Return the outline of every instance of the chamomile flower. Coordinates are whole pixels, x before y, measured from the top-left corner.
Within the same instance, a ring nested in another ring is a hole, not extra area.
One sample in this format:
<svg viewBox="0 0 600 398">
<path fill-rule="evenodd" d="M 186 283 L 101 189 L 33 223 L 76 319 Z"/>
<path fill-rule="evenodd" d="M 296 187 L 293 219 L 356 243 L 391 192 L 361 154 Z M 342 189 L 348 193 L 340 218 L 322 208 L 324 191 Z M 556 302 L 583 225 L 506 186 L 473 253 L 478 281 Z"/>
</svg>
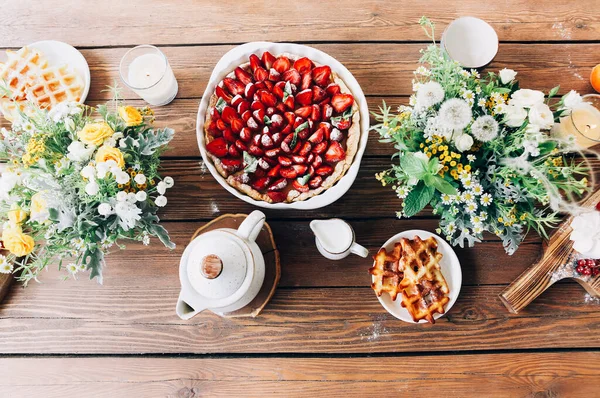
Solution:
<svg viewBox="0 0 600 398">
<path fill-rule="evenodd" d="M 450 205 L 451 203 L 455 201 L 455 196 L 453 195 L 446 194 L 442 194 L 441 198 L 442 202 L 442 204 L 446 205 Z"/>
<path fill-rule="evenodd" d="M 474 214 L 477 210 L 478 208 L 476 203 L 472 201 L 468 202 L 467 202 L 465 206 L 465 210 L 470 214 Z"/>
<path fill-rule="evenodd" d="M 479 214 L 479 216 L 482 220 L 486 220 L 488 216 L 487 212 L 483 211 L 482 210 Z"/>
<path fill-rule="evenodd" d="M 470 72 L 471 76 L 476 78 L 480 78 L 480 76 L 479 72 L 475 69 L 471 69 Z"/>
<path fill-rule="evenodd" d="M 81 271 L 82 272 L 86 270 L 86 266 L 83 262 L 78 265 L 77 266 L 78 271 Z"/>
<path fill-rule="evenodd" d="M 467 102 L 471 102 L 474 101 L 474 96 L 475 98 L 473 91 L 469 90 L 463 90 L 461 94 L 461 95 Z"/>
<path fill-rule="evenodd" d="M 486 98 L 480 98 L 477 103 L 477 105 L 481 108 L 485 109 L 487 104 L 487 102 Z"/>
<path fill-rule="evenodd" d="M 481 87 L 479 86 L 478 85 L 475 89 L 475 93 L 478 94 L 480 94 L 482 91 Z"/>
<path fill-rule="evenodd" d="M 486 193 L 482 195 L 480 199 L 481 205 L 486 207 L 490 205 L 491 204 L 493 200 L 491 195 L 488 193 Z"/>
<path fill-rule="evenodd" d="M 436 228 L 435 231 L 437 234 L 441 234 L 442 233 L 442 229 L 440 228 Z"/>
<path fill-rule="evenodd" d="M 409 101 L 409 105 L 411 106 L 415 106 L 416 104 L 416 97 L 414 94 L 410 96 Z"/>
<path fill-rule="evenodd" d="M 34 129 L 34 125 L 30 122 L 26 122 L 22 124 L 22 127 L 23 131 L 28 132 L 32 132 Z"/>
<path fill-rule="evenodd" d="M 439 116 L 442 123 L 445 127 L 458 130 L 462 130 L 471 122 L 472 114 L 471 108 L 465 100 L 457 98 L 453 98 L 445 101 L 441 106 L 439 112 Z"/>
<path fill-rule="evenodd" d="M 83 239 L 79 238 L 75 238 L 71 240 L 71 245 L 77 249 L 80 250 L 83 248 L 85 243 Z"/>
<path fill-rule="evenodd" d="M 497 137 L 499 128 L 498 122 L 491 116 L 486 115 L 478 118 L 474 122 L 471 127 L 471 132 L 474 137 L 478 140 L 482 142 L 488 142 L 492 140 Z"/>
<path fill-rule="evenodd" d="M 76 274 L 78 272 L 78 268 L 77 264 L 73 263 L 71 263 L 66 266 L 66 267 L 68 271 L 72 274 Z"/>
<path fill-rule="evenodd" d="M 456 226 L 454 222 L 450 222 L 445 228 L 447 234 L 449 235 L 453 234 L 456 230 Z"/>
<path fill-rule="evenodd" d="M 465 235 L 469 235 L 470 233 L 469 229 L 465 227 L 464 226 L 461 230 L 461 232 Z"/>
<path fill-rule="evenodd" d="M 467 191 L 466 191 L 462 193 L 461 198 L 460 198 L 462 202 L 467 203 L 468 203 L 474 200 L 474 196 L 471 192 Z"/>
<path fill-rule="evenodd" d="M 431 75 L 431 71 L 428 69 L 421 65 L 413 72 L 416 75 L 429 76 Z"/>
<path fill-rule="evenodd" d="M 463 69 L 463 70 L 460 71 L 460 75 L 463 77 L 468 78 L 470 76 L 469 72 Z"/>
<path fill-rule="evenodd" d="M 498 114 L 503 114 L 506 112 L 506 108 L 507 109 L 505 104 L 497 104 L 494 109 L 494 112 Z"/>
<path fill-rule="evenodd" d="M 395 214 L 398 219 L 402 219 L 403 217 L 403 215 L 401 211 L 397 211 Z"/>
<path fill-rule="evenodd" d="M 483 228 L 479 225 L 478 225 L 473 228 L 473 232 L 476 234 L 481 234 L 483 232 Z"/>
<path fill-rule="evenodd" d="M 481 225 L 483 221 L 481 217 L 478 215 L 474 215 L 472 216 L 471 217 L 471 223 L 475 225 L 476 226 Z"/>
<path fill-rule="evenodd" d="M 472 193 L 477 196 L 482 195 L 483 193 L 483 187 L 479 184 L 474 184 L 471 188 Z"/>
<path fill-rule="evenodd" d="M 475 184 L 475 183 L 470 177 L 463 180 L 461 180 L 464 187 L 468 189 L 472 189 Z"/>
<path fill-rule="evenodd" d="M 409 194 L 410 190 L 405 187 L 401 187 L 403 186 L 396 188 L 396 193 L 399 198 L 402 199 L 403 199 Z"/>
<path fill-rule="evenodd" d="M 467 160 L 470 162 L 474 162 L 476 160 L 476 156 L 472 154 L 468 154 L 467 156 Z"/>
<path fill-rule="evenodd" d="M 9 262 L 6 256 L 2 255 L 0 255 L 0 273 L 8 274 L 12 272 L 13 270 L 13 264 Z"/>
</svg>

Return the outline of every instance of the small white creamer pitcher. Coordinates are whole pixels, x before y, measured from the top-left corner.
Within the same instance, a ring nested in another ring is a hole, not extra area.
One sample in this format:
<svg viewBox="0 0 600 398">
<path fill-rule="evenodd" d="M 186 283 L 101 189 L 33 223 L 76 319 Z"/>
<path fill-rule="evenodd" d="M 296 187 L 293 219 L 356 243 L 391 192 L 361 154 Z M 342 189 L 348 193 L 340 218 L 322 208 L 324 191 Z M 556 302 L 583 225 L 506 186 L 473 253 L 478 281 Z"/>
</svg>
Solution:
<svg viewBox="0 0 600 398">
<path fill-rule="evenodd" d="M 181 290 L 176 307 L 176 312 L 179 317 L 186 320 L 204 310 L 208 309 L 220 315 L 240 309 L 247 305 L 255 298 L 263 284 L 265 273 L 265 265 L 262 253 L 255 241 L 264 224 L 265 215 L 256 209 L 242 223 L 237 230 L 226 228 L 217 229 L 201 234 L 192 241 L 185 250 L 180 262 L 180 273 Z"/>
<path fill-rule="evenodd" d="M 317 248 L 322 255 L 327 258 L 333 260 L 339 260 L 345 258 L 351 253 L 358 255 L 362 257 L 367 257 L 369 253 L 367 249 L 355 242 L 355 234 L 351 226 L 343 220 L 338 218 L 324 220 L 315 220 L 311 221 L 310 226 L 315 235 L 315 240 Z"/>
</svg>

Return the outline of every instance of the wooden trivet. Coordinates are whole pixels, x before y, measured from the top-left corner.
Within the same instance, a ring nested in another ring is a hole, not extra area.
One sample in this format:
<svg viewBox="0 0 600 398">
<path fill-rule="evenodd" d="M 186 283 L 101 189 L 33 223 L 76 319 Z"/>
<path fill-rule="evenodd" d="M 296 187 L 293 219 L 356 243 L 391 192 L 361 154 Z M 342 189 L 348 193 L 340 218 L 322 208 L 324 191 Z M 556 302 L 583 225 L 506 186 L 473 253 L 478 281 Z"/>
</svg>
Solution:
<svg viewBox="0 0 600 398">
<path fill-rule="evenodd" d="M 500 294 L 500 299 L 511 313 L 517 313 L 529 304 L 549 287 L 559 280 L 570 278 L 582 285 L 589 294 L 595 297 L 600 297 L 600 275 L 593 277 L 585 277 L 574 272 L 574 256 L 573 243 L 570 239 L 572 217 L 568 217 L 551 237 L 540 261 L 527 269 Z M 583 207 L 594 207 L 600 200 L 600 190 L 595 192 L 582 203 Z"/>
<path fill-rule="evenodd" d="M 11 274 L 0 274 L 0 301 L 1 303 L 7 293 L 15 277 Z"/>
<path fill-rule="evenodd" d="M 248 305 L 241 309 L 230 313 L 220 314 L 225 317 L 255 317 L 260 314 L 273 295 L 279 282 L 281 273 L 279 252 L 276 247 L 270 226 L 265 222 L 263 227 L 256 240 L 256 242 L 263 253 L 265 264 L 265 278 L 261 289 L 256 297 Z M 190 242 L 198 236 L 199 234 L 220 228 L 226 228 L 237 229 L 248 215 L 244 214 L 225 214 L 213 220 L 197 230 L 193 235 Z"/>
</svg>

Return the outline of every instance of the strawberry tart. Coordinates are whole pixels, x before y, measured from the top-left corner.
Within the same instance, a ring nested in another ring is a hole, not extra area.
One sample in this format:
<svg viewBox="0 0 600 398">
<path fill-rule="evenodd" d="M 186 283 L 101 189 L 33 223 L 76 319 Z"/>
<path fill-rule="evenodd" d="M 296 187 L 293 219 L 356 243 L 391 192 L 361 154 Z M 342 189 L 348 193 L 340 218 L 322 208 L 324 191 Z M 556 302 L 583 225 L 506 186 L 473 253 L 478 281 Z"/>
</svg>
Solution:
<svg viewBox="0 0 600 398">
<path fill-rule="evenodd" d="M 204 124 L 204 132 L 207 152 L 219 173 L 224 177 L 229 185 L 257 200 L 270 203 L 303 201 L 321 193 L 334 185 L 348 170 L 358 149 L 360 137 L 360 115 L 358 105 L 344 81 L 327 65 L 319 65 L 308 58 L 288 53 L 274 55 L 265 50 L 261 55 L 251 54 L 248 62 L 238 66 L 217 85 L 210 101 Z"/>
</svg>

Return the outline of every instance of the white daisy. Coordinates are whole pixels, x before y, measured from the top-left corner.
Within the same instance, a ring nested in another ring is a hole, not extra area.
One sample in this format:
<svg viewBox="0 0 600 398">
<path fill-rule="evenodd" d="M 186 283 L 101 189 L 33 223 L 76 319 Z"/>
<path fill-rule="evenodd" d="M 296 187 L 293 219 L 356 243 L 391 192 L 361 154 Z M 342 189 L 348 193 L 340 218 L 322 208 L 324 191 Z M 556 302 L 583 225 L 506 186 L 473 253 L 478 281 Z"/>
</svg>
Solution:
<svg viewBox="0 0 600 398">
<path fill-rule="evenodd" d="M 491 116 L 486 115 L 478 118 L 474 122 L 471 127 L 471 132 L 473 136 L 477 139 L 482 142 L 488 142 L 492 140 L 497 137 L 499 128 L 498 122 Z"/>
<path fill-rule="evenodd" d="M 480 107 L 485 109 L 486 107 L 487 102 L 485 98 L 480 98 L 477 103 L 479 107 Z"/>
<path fill-rule="evenodd" d="M 3 255 L 0 255 L 0 273 L 8 274 L 12 272 L 13 270 L 13 264 L 9 262 L 8 261 L 7 257 Z"/>
<path fill-rule="evenodd" d="M 442 204 L 446 205 L 450 205 L 455 199 L 454 195 L 444 194 L 441 196 Z"/>
<path fill-rule="evenodd" d="M 476 94 L 480 94 L 482 91 L 481 87 L 479 86 L 478 85 L 475 89 Z"/>
<path fill-rule="evenodd" d="M 416 97 L 414 94 L 410 96 L 409 101 L 409 105 L 411 106 L 415 106 L 416 104 Z"/>
<path fill-rule="evenodd" d="M 67 270 L 72 274 L 74 274 L 78 272 L 78 268 L 77 264 L 73 263 L 71 263 L 66 266 Z"/>
<path fill-rule="evenodd" d="M 462 180 L 462 183 L 464 187 L 468 189 L 472 188 L 475 184 L 471 178 L 467 178 L 467 179 Z"/>
<path fill-rule="evenodd" d="M 498 114 L 503 114 L 505 113 L 507 108 L 505 104 L 499 103 L 494 108 L 494 112 Z"/>
<path fill-rule="evenodd" d="M 488 193 L 486 193 L 481 196 L 480 201 L 482 206 L 486 206 L 486 207 L 491 204 L 493 200 L 491 195 Z"/>
<path fill-rule="evenodd" d="M 479 72 L 475 69 L 471 69 L 470 71 L 471 75 L 472 76 L 476 78 L 480 78 L 480 76 Z"/>
<path fill-rule="evenodd" d="M 396 214 L 395 214 L 398 219 L 400 219 L 404 216 L 403 215 L 401 211 L 397 211 Z"/>
<path fill-rule="evenodd" d="M 483 228 L 480 226 L 478 225 L 473 228 L 473 232 L 476 234 L 481 234 L 483 232 Z"/>
<path fill-rule="evenodd" d="M 413 73 L 416 75 L 428 76 L 431 75 L 431 71 L 423 66 L 419 66 Z"/>
<path fill-rule="evenodd" d="M 473 91 L 469 90 L 464 90 L 461 94 L 463 98 L 469 102 L 470 101 L 474 101 L 474 96 L 475 98 Z"/>
<path fill-rule="evenodd" d="M 463 69 L 462 71 L 461 69 L 460 75 L 463 77 L 468 78 L 470 76 L 469 72 Z"/>
<path fill-rule="evenodd" d="M 476 156 L 472 154 L 468 154 L 467 156 L 467 160 L 470 162 L 474 162 L 476 160 Z"/>
<path fill-rule="evenodd" d="M 456 231 L 456 226 L 454 222 L 451 222 L 445 227 L 447 234 L 451 235 L 452 234 Z"/>
<path fill-rule="evenodd" d="M 471 192 L 465 191 L 461 196 L 461 201 L 465 203 L 468 203 L 473 201 L 475 197 L 474 196 Z"/>
<path fill-rule="evenodd" d="M 86 266 L 83 262 L 78 265 L 77 266 L 78 271 L 81 271 L 82 272 L 86 270 Z"/>
<path fill-rule="evenodd" d="M 479 213 L 479 217 L 483 220 L 486 220 L 488 216 L 487 213 L 488 212 L 482 211 Z"/>
<path fill-rule="evenodd" d="M 453 98 L 444 102 L 441 106 L 439 112 L 440 121 L 448 128 L 460 130 L 464 129 L 471 121 L 472 116 L 472 112 L 471 108 L 466 101 L 458 98 Z"/>
<path fill-rule="evenodd" d="M 403 199 L 409 194 L 410 190 L 405 187 L 398 187 L 396 190 L 396 192 L 397 196 L 401 199 Z"/>
<path fill-rule="evenodd" d="M 477 210 L 478 208 L 476 203 L 472 201 L 468 202 L 467 202 L 465 206 L 465 210 L 470 214 L 474 214 Z"/>
<path fill-rule="evenodd" d="M 471 189 L 472 192 L 477 196 L 482 195 L 483 193 L 483 189 L 481 185 L 479 184 L 474 184 Z"/>
<path fill-rule="evenodd" d="M 478 215 L 473 215 L 471 218 L 471 223 L 472 223 L 477 226 L 478 225 L 479 225 L 483 222 L 482 218 Z"/>
<path fill-rule="evenodd" d="M 431 81 L 420 85 L 417 90 L 416 97 L 416 102 L 418 107 L 428 108 L 436 104 L 441 102 L 444 98 L 445 94 L 443 87 L 439 83 L 434 81 Z"/>
</svg>

